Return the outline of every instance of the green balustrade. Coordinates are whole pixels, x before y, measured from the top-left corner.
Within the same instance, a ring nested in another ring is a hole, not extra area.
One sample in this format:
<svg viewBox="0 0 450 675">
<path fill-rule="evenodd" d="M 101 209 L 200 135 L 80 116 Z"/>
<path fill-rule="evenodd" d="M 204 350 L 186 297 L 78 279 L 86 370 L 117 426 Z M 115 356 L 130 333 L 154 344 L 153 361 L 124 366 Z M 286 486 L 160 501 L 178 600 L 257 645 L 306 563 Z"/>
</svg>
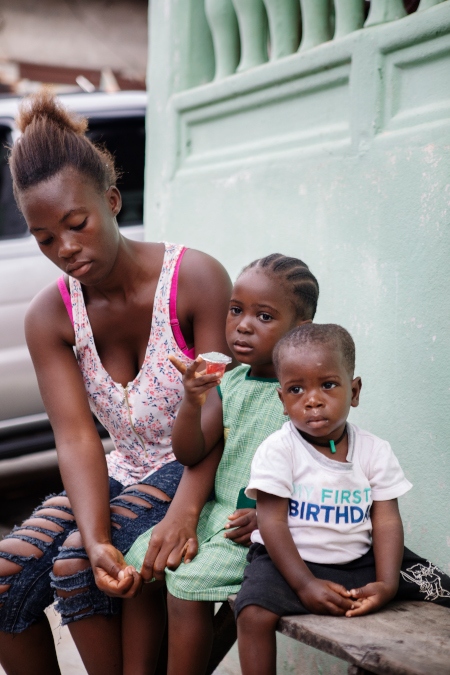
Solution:
<svg viewBox="0 0 450 675">
<path fill-rule="evenodd" d="M 269 22 L 271 60 L 276 60 L 296 52 L 299 44 L 300 6 L 298 0 L 264 0 Z"/>
<path fill-rule="evenodd" d="M 364 0 L 334 0 L 335 6 L 336 23 L 335 28 L 334 39 L 339 39 L 363 27 L 364 21 Z"/>
<path fill-rule="evenodd" d="M 268 32 L 267 16 L 263 0 L 233 0 L 233 4 L 235 8 L 238 20 L 241 44 L 241 57 L 237 72 L 242 72 L 264 63 L 268 60 L 267 42 Z"/>
<path fill-rule="evenodd" d="M 370 9 L 365 25 L 367 27 L 378 24 L 390 22 L 404 17 L 407 13 L 402 0 L 371 0 Z"/>
<path fill-rule="evenodd" d="M 436 5 L 441 3 L 447 0 L 421 0 L 420 4 L 418 8 L 418 11 L 423 11 L 428 9 Z"/>
<path fill-rule="evenodd" d="M 299 50 L 303 51 L 324 43 L 332 38 L 330 19 L 331 7 L 331 0 L 300 0 L 302 19 L 302 38 Z"/>
<path fill-rule="evenodd" d="M 215 61 L 215 80 L 219 80 L 232 74 L 236 71 L 239 62 L 240 54 L 240 50 L 239 29 L 235 10 L 231 0 L 205 0 L 205 11 L 207 19 L 211 32 L 213 41 Z"/>
</svg>

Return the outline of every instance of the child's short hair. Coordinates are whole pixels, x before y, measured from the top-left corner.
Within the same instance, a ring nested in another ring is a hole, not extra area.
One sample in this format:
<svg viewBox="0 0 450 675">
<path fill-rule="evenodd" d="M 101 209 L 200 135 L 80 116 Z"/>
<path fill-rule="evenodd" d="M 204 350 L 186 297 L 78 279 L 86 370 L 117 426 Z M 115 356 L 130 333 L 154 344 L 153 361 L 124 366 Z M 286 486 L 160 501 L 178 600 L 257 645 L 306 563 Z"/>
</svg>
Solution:
<svg viewBox="0 0 450 675">
<path fill-rule="evenodd" d="M 278 376 L 283 354 L 289 347 L 295 349 L 310 344 L 321 344 L 330 346 L 333 350 L 340 351 L 343 357 L 345 366 L 351 377 L 353 377 L 355 366 L 355 344 L 352 337 L 348 331 L 339 325 L 333 324 L 314 324 L 310 323 L 296 327 L 284 335 L 275 346 L 273 354 L 273 362 Z"/>
<path fill-rule="evenodd" d="M 285 287 L 290 292 L 296 312 L 297 318 L 313 320 L 316 311 L 319 294 L 319 285 L 317 280 L 304 262 L 297 258 L 289 257 L 279 253 L 275 253 L 268 256 L 256 260 L 244 267 L 240 274 L 242 274 L 250 269 L 259 268 L 263 271 L 277 278 Z"/>
</svg>

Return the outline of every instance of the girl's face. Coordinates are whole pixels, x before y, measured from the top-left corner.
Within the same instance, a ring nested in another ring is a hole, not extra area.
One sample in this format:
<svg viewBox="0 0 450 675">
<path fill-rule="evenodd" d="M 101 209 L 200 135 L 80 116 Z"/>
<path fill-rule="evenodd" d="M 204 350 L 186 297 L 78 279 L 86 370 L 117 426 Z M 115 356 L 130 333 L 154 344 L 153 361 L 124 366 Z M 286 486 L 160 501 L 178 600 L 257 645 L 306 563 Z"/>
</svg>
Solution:
<svg viewBox="0 0 450 675">
<path fill-rule="evenodd" d="M 275 345 L 278 341 L 287 331 L 303 322 L 298 320 L 292 303 L 287 296 L 284 286 L 259 269 L 250 269 L 243 273 L 238 279 L 234 285 L 227 318 L 226 331 L 227 342 L 233 354 L 238 361 L 251 366 L 251 375 L 255 377 L 275 378 L 275 373 L 272 360 L 272 352 Z"/>
<path fill-rule="evenodd" d="M 66 167 L 55 176 L 32 187 L 22 193 L 20 197 L 21 207 L 31 233 L 35 237 L 42 252 L 64 272 L 88 285 L 97 283 L 107 276 L 114 264 L 117 254 L 120 236 L 115 217 L 120 210 L 121 202 L 120 194 L 116 187 L 111 187 L 101 195 L 97 187 L 79 172 L 70 167 Z"/>
<path fill-rule="evenodd" d="M 360 377 L 352 379 L 346 367 L 341 353 L 327 344 L 310 345 L 300 349 L 288 348 L 281 354 L 279 377 L 281 387 L 279 393 L 285 412 L 298 430 L 322 442 L 338 439 L 343 432 L 350 408 L 358 406 L 361 383 Z"/>
</svg>

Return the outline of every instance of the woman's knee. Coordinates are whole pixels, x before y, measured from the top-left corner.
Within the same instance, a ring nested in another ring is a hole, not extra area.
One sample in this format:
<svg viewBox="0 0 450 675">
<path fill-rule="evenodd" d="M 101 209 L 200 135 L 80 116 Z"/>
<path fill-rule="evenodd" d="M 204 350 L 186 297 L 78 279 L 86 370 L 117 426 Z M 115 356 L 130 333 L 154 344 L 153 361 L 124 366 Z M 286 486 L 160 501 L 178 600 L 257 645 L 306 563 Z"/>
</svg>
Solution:
<svg viewBox="0 0 450 675">
<path fill-rule="evenodd" d="M 67 536 L 67 530 L 73 527 L 74 518 L 70 510 L 70 505 L 66 497 L 62 496 L 58 498 L 49 498 L 26 520 L 0 542 L 0 608 L 1 612 L 0 628 L 8 632 L 19 632 L 29 626 L 34 621 L 30 617 L 39 616 L 50 602 L 52 596 L 49 575 L 53 559 L 57 552 L 63 536 Z"/>
<path fill-rule="evenodd" d="M 70 534 L 68 538 L 63 543 L 60 552 L 53 565 L 53 575 L 56 577 L 70 577 L 82 572 L 90 567 L 90 563 L 84 550 L 80 533 L 77 531 Z"/>
<path fill-rule="evenodd" d="M 1 594 L 6 592 L 14 580 L 13 577 L 23 571 L 23 569 L 43 557 L 54 544 L 60 534 L 64 531 L 64 527 L 61 523 L 61 514 L 65 515 L 62 523 L 67 524 L 74 520 L 72 515 L 68 513 L 70 505 L 66 496 L 48 498 L 41 506 L 37 508 L 30 518 L 24 521 L 21 526 L 15 527 L 0 543 L 0 603 L 1 601 Z M 10 583 L 6 583 L 8 576 Z"/>
<path fill-rule="evenodd" d="M 105 604 L 96 586 L 89 560 L 83 545 L 80 533 L 76 531 L 70 534 L 61 546 L 58 556 L 54 561 L 51 579 L 57 602 L 56 607 L 62 618 L 63 625 L 86 618 L 95 614 L 101 605 Z"/>
</svg>

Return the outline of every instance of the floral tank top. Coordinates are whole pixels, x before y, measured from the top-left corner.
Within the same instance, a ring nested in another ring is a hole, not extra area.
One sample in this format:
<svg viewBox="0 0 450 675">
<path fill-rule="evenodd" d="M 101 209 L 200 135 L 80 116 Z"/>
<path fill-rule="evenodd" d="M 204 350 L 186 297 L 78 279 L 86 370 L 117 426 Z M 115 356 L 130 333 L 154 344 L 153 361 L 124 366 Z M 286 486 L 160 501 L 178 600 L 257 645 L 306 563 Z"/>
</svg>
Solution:
<svg viewBox="0 0 450 675">
<path fill-rule="evenodd" d="M 80 282 L 70 277 L 70 291 L 75 337 L 75 353 L 83 378 L 92 411 L 111 436 L 115 448 L 107 457 L 109 475 L 125 486 L 133 484 L 175 459 L 171 444 L 171 432 L 183 394 L 182 377 L 168 359 L 170 353 L 187 363 L 189 359 L 177 343 L 172 330 L 169 306 L 174 273 L 178 270 L 177 261 L 184 250 L 182 246 L 166 243 L 163 263 L 155 294 L 150 335 L 143 364 L 135 379 L 124 387 L 112 379 L 101 363 L 96 347 L 84 300 Z"/>
</svg>

